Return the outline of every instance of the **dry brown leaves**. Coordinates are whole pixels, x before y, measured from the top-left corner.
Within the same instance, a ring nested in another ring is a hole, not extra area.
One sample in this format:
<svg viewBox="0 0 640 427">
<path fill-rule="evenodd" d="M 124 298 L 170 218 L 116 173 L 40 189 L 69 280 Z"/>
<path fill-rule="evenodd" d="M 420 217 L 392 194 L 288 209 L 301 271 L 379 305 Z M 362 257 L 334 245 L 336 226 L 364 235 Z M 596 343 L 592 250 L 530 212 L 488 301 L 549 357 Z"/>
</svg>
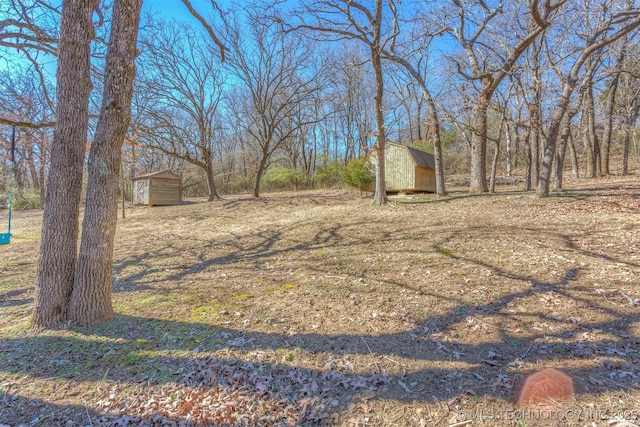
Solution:
<svg viewBox="0 0 640 427">
<path fill-rule="evenodd" d="M 111 413 L 96 421 L 102 426 L 194 426 L 207 425 L 226 426 L 288 426 L 320 423 L 340 409 L 366 413 L 370 412 L 366 402 L 374 396 L 378 385 L 388 383 L 389 379 L 377 374 L 366 376 L 348 376 L 335 371 L 320 372 L 309 369 L 292 369 L 275 365 L 265 365 L 239 360 L 222 360 L 215 358 L 194 360 L 189 366 L 193 369 L 183 375 L 182 383 L 171 383 L 158 387 L 136 386 L 134 390 L 124 394 L 122 385 L 113 385 L 96 404 L 99 411 Z"/>
</svg>

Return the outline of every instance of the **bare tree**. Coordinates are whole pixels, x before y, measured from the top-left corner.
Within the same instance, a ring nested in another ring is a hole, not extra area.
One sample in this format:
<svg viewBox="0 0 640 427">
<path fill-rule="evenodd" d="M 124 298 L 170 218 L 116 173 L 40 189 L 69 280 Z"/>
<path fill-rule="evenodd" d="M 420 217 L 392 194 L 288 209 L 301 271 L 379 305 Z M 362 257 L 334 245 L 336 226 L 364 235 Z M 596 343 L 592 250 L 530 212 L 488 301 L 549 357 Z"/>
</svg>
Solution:
<svg viewBox="0 0 640 427">
<path fill-rule="evenodd" d="M 493 94 L 520 57 L 550 24 L 556 12 L 567 0 L 560 0 L 554 3 L 550 0 L 538 1 L 538 0 L 510 2 L 505 8 L 504 0 L 491 7 L 485 2 L 471 2 L 463 0 L 451 0 L 456 10 L 456 24 L 449 27 L 449 31 L 456 39 L 464 51 L 465 59 L 456 61 L 458 71 L 467 81 L 478 84 L 473 116 L 473 134 L 471 146 L 471 192 L 487 192 L 486 172 L 487 124 L 487 111 Z M 492 32 L 492 28 L 501 28 L 501 33 Z M 522 22 L 521 16 L 529 17 L 527 22 Z"/>
<path fill-rule="evenodd" d="M 246 96 L 236 97 L 233 108 L 239 125 L 257 149 L 255 176 L 252 192 L 254 197 L 259 197 L 262 176 L 272 160 L 273 154 L 296 134 L 299 129 L 317 121 L 314 114 L 302 113 L 313 100 L 312 94 L 319 90 L 319 75 L 309 70 L 305 65 L 311 53 L 307 46 L 286 33 L 279 32 L 275 26 L 261 25 L 256 16 L 249 16 L 250 22 L 246 24 L 236 23 L 228 38 L 227 43 L 231 48 L 227 58 L 228 72 L 235 76 L 243 85 Z M 291 120 L 297 116 L 299 120 Z"/>
<path fill-rule="evenodd" d="M 44 99 L 50 109 L 54 111 L 54 103 L 50 93 L 50 86 L 47 82 L 47 75 L 43 65 L 58 56 L 58 49 L 60 18 L 60 11 L 47 1 L 41 0 L 13 0 L 3 3 L 0 21 L 0 49 L 6 50 L 15 50 L 25 60 L 30 64 L 39 81 Z M 46 127 L 53 127 L 53 123 L 47 122 Z M 2 58 L 8 61 L 9 55 Z M 31 123 L 22 123 L 22 127 Z M 12 64 L 12 68 L 18 66 L 17 64 Z M 45 123 L 39 122 L 40 126 Z"/>
<path fill-rule="evenodd" d="M 222 90 L 224 82 L 220 57 L 208 42 L 192 28 L 185 24 L 176 25 L 161 21 L 152 26 L 153 30 L 142 37 L 141 46 L 144 51 L 142 58 L 142 76 L 140 80 L 139 88 L 153 95 L 156 101 L 148 104 L 143 111 L 138 112 L 141 140 L 145 145 L 195 165 L 204 171 L 209 193 L 208 201 L 212 201 L 220 198 L 215 185 L 215 149 L 217 128 L 222 124 L 216 118 L 223 94 Z"/>
<path fill-rule="evenodd" d="M 89 156 L 87 194 L 80 249 L 70 302 L 69 319 L 72 323 L 88 325 L 113 317 L 111 298 L 114 235 L 116 230 L 118 181 L 120 167 L 121 149 L 128 129 L 131 112 L 131 97 L 136 70 L 134 62 L 138 54 L 136 45 L 142 0 L 115 0 L 113 8 L 113 15 L 109 45 L 106 63 L 102 106 Z"/>
<path fill-rule="evenodd" d="M 401 66 L 418 87 L 428 108 L 428 116 L 426 120 L 428 138 L 433 142 L 434 148 L 436 183 L 436 193 L 441 196 L 446 195 L 442 154 L 442 146 L 440 130 L 441 125 L 436 104 L 427 83 L 425 76 L 429 59 L 427 53 L 431 42 L 443 30 L 432 24 L 426 24 L 421 30 L 416 38 L 403 45 L 403 52 L 400 53 L 399 43 L 390 43 L 388 49 L 383 49 L 383 57 Z M 395 27 L 400 28 L 405 24 L 399 21 L 393 7 Z M 422 19 L 423 23 L 428 21 Z"/>
<path fill-rule="evenodd" d="M 386 203 L 385 168 L 384 156 L 385 152 L 386 133 L 383 102 L 384 84 L 382 65 L 383 50 L 386 44 L 391 42 L 396 36 L 398 31 L 393 19 L 384 19 L 390 14 L 395 16 L 396 0 L 389 0 L 386 7 L 384 0 L 377 0 L 371 5 L 362 2 L 350 0 L 316 0 L 302 2 L 301 11 L 298 15 L 299 21 L 290 30 L 305 30 L 314 37 L 318 37 L 323 40 L 335 41 L 346 39 L 358 40 L 367 46 L 375 82 L 374 108 L 376 124 L 376 142 L 374 146 L 376 154 L 376 181 L 374 197 L 374 204 L 381 205 Z"/>
<path fill-rule="evenodd" d="M 605 121 L 603 135 L 602 151 L 601 170 L 601 175 L 608 175 L 610 172 L 609 168 L 610 150 L 612 140 L 614 117 L 614 110 L 616 102 L 616 96 L 620 77 L 624 64 L 630 39 L 628 35 L 614 45 L 614 49 L 611 55 L 613 62 L 613 66 L 610 71 L 611 77 L 607 90 L 605 108 Z"/>
<path fill-rule="evenodd" d="M 551 119 L 547 134 L 541 171 L 536 192 L 536 197 L 547 197 L 549 193 L 553 159 L 559 134 L 565 114 L 570 105 L 572 92 L 577 88 L 582 68 L 591 57 L 605 47 L 635 30 L 640 24 L 640 10 L 634 7 L 633 1 L 629 1 L 622 9 L 613 8 L 607 3 L 601 9 L 601 13 L 587 33 L 583 33 L 583 48 L 577 56 L 573 56 L 574 59 L 562 82 L 562 91 Z M 588 15 L 593 15 L 595 7 L 587 3 L 580 13 Z M 554 66 L 558 69 L 557 62 Z"/>
<path fill-rule="evenodd" d="M 32 187 L 40 193 L 40 207 L 44 206 L 44 193 L 45 173 L 50 147 L 51 129 L 47 126 L 39 127 L 45 123 L 53 123 L 53 113 L 46 98 L 46 93 L 42 88 L 39 76 L 30 69 L 14 64 L 11 72 L 7 71 L 0 73 L 0 116 L 17 127 L 20 140 L 16 146 L 16 181 L 20 187 Z M 24 126 L 19 125 L 24 122 Z M 10 143 L 7 138 L 6 143 Z"/>
<path fill-rule="evenodd" d="M 35 306 L 31 324 L 37 328 L 48 327 L 67 320 L 69 299 L 71 295 L 75 272 L 79 218 L 79 208 L 82 185 L 82 175 L 88 127 L 88 98 L 92 87 L 89 75 L 90 43 L 94 33 L 92 15 L 98 1 L 80 2 L 65 0 L 63 4 L 58 57 L 56 119 L 51 158 L 51 169 L 48 179 L 37 280 L 35 290 Z"/>
<path fill-rule="evenodd" d="M 330 121 L 323 121 L 320 125 L 325 144 L 322 150 L 323 158 L 336 161 L 341 160 L 345 163 L 351 159 L 362 155 L 369 150 L 368 139 L 374 120 L 370 106 L 370 101 L 373 97 L 372 87 L 375 86 L 372 77 L 366 68 L 366 53 L 362 52 L 361 45 L 345 39 L 341 49 L 336 53 L 337 48 L 332 49 L 332 57 L 336 59 L 336 63 L 332 65 L 332 70 L 328 70 L 333 76 L 330 80 L 330 87 L 327 96 L 330 110 L 335 113 Z M 340 140 L 344 145 L 344 154 L 340 157 Z"/>
<path fill-rule="evenodd" d="M 629 159 L 633 129 L 636 125 L 640 114 L 640 80 L 638 71 L 639 67 L 638 58 L 638 51 L 637 46 L 627 57 L 625 66 L 624 67 L 625 71 L 620 76 L 618 84 L 618 94 L 616 97 L 616 112 L 619 119 L 622 130 L 623 148 L 623 153 L 621 173 L 626 176 L 629 171 Z"/>
</svg>

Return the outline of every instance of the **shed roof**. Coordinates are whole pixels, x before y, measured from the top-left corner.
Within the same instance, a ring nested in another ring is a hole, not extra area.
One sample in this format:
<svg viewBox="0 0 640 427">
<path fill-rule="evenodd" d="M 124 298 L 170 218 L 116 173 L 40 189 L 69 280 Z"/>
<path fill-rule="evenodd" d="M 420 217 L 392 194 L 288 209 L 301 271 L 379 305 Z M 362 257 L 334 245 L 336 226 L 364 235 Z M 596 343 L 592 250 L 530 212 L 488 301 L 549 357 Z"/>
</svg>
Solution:
<svg viewBox="0 0 640 427">
<path fill-rule="evenodd" d="M 151 178 L 155 177 L 160 178 L 180 180 L 181 178 L 180 176 L 172 172 L 168 169 L 158 171 L 145 174 L 136 176 L 137 177 L 132 178 L 132 180 Z"/>
<path fill-rule="evenodd" d="M 431 154 L 413 147 L 410 147 L 402 144 L 392 143 L 388 143 L 393 145 L 405 147 L 407 149 L 417 166 L 423 167 L 431 169 L 435 169 L 435 157 Z"/>
</svg>

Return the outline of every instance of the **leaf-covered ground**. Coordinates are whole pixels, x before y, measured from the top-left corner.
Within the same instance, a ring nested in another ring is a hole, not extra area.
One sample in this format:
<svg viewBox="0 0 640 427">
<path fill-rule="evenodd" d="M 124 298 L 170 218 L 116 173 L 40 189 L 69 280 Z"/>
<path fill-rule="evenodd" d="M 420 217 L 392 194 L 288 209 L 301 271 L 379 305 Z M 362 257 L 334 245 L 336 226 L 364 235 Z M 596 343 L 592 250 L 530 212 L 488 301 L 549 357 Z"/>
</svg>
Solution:
<svg viewBox="0 0 640 427">
<path fill-rule="evenodd" d="M 348 190 L 269 194 L 259 200 L 232 195 L 217 203 L 194 202 L 180 206 L 129 209 L 118 227 L 113 286 L 114 320 L 97 326 L 35 333 L 29 330 L 41 221 L 40 212 L 16 212 L 11 246 L 0 247 L 0 425 L 83 426 L 238 425 L 433 426 L 493 425 L 518 426 L 557 425 L 582 426 L 640 425 L 640 184 L 637 177 L 615 177 L 604 180 L 572 182 L 567 191 L 539 201 L 513 187 L 501 187 L 497 195 L 471 196 L 462 188 L 443 198 L 427 195 L 395 199 L 385 207 L 373 207 L 370 200 Z M 574 400 L 535 410 L 518 407 L 513 400 L 527 375 L 546 367 L 556 367 L 572 377 L 576 391 Z"/>
</svg>

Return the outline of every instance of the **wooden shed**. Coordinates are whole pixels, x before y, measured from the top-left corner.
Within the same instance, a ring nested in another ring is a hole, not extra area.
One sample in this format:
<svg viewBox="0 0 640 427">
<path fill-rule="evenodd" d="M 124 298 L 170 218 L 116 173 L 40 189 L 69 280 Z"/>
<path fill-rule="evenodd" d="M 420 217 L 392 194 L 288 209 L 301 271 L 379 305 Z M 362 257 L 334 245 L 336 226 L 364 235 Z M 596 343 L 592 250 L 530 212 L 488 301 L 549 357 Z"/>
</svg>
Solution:
<svg viewBox="0 0 640 427">
<path fill-rule="evenodd" d="M 388 192 L 410 193 L 413 192 L 436 192 L 435 166 L 435 159 L 433 155 L 424 151 L 404 145 L 395 143 L 387 142 L 385 146 L 385 178 L 386 188 Z M 376 154 L 374 150 L 371 161 L 374 166 Z M 372 185 L 371 190 L 375 188 Z"/>
<path fill-rule="evenodd" d="M 178 205 L 182 203 L 181 184 L 181 177 L 168 170 L 164 170 L 137 176 L 132 179 L 132 183 L 133 205 L 147 205 L 151 206 L 158 205 Z"/>
</svg>

